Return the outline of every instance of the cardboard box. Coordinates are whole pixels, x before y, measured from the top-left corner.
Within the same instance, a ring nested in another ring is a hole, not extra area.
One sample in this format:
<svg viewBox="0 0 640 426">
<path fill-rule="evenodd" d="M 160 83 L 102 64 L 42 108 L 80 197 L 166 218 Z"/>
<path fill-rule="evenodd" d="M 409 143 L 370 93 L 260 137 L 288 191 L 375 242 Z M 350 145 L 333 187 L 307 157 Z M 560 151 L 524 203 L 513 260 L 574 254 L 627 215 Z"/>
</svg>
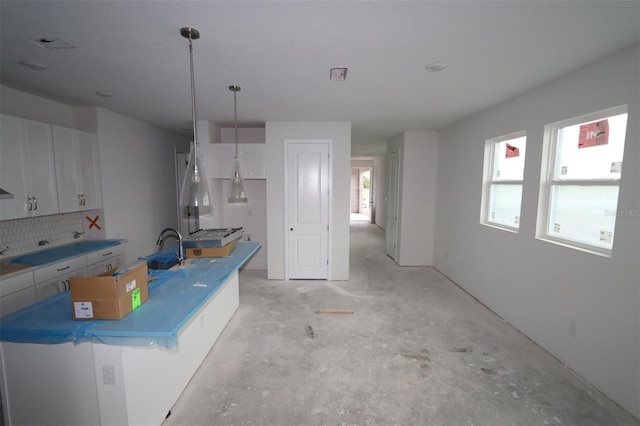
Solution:
<svg viewBox="0 0 640 426">
<path fill-rule="evenodd" d="M 147 301 L 149 296 L 148 288 L 147 265 L 144 261 L 93 277 L 70 277 L 71 295 L 73 318 L 75 320 L 121 319 Z"/>
<path fill-rule="evenodd" d="M 187 258 L 203 258 L 224 257 L 229 256 L 235 247 L 236 243 L 236 239 L 222 247 L 208 248 L 187 248 Z"/>
</svg>

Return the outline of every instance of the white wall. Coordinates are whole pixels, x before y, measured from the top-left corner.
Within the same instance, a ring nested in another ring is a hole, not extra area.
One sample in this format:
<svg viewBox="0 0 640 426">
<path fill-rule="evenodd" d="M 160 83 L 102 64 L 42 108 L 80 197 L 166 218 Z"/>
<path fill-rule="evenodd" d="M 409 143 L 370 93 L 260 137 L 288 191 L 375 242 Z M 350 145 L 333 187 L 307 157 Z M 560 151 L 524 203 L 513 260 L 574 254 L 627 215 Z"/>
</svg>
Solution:
<svg viewBox="0 0 640 426">
<path fill-rule="evenodd" d="M 388 143 L 388 152 L 399 151 L 399 202 L 397 240 L 398 253 L 396 261 L 401 266 L 433 266 L 433 251 L 435 216 L 436 184 L 438 155 L 438 133 L 429 131 L 412 131 L 401 134 Z"/>
<path fill-rule="evenodd" d="M 615 55 L 451 126 L 440 133 L 435 244 L 435 267 L 557 357 L 635 416 L 640 417 L 640 326 L 639 219 L 637 214 L 617 217 L 612 258 L 607 258 L 536 240 L 535 231 L 544 126 L 549 123 L 624 104 L 629 104 L 628 127 L 618 211 L 639 212 L 639 100 L 640 94 L 639 45 Z M 527 147 L 520 230 L 517 234 L 479 225 L 484 143 L 486 139 L 522 130 L 527 131 Z M 569 334 L 570 322 L 577 326 L 575 336 Z"/>
<path fill-rule="evenodd" d="M 80 130 L 95 131 L 95 129 L 89 129 L 78 127 L 74 127 L 74 108 L 65 104 L 11 88 L 6 86 L 0 86 L 0 109 L 2 113 L 36 121 L 43 122 L 69 128 L 75 128 Z"/>
<path fill-rule="evenodd" d="M 156 241 L 159 234 L 165 227 L 173 227 L 177 229 L 178 223 L 176 206 L 177 202 L 174 151 L 174 147 L 188 150 L 188 137 L 177 135 L 105 109 L 97 108 L 97 130 L 102 184 L 103 204 L 107 238 L 127 238 L 129 242 L 127 249 L 127 261 L 133 261 L 139 257 L 157 251 Z"/>
<path fill-rule="evenodd" d="M 329 280 L 347 280 L 349 276 L 349 210 L 351 126 L 350 122 L 267 122 L 266 126 L 267 224 L 267 238 L 269 242 L 267 257 L 268 279 L 285 279 L 285 245 L 284 164 L 285 155 L 284 148 L 284 140 L 332 140 L 330 197 L 331 199 L 329 247 Z"/>
</svg>

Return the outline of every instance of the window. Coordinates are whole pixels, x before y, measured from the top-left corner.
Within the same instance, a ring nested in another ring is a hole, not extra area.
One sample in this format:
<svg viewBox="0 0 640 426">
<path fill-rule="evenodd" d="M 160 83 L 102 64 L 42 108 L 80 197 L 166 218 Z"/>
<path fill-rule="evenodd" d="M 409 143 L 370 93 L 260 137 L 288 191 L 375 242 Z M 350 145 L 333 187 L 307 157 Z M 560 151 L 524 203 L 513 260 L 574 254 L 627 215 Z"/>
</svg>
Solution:
<svg viewBox="0 0 640 426">
<path fill-rule="evenodd" d="M 627 107 L 623 106 L 545 126 L 545 150 L 548 160 L 547 170 L 543 170 L 540 203 L 540 220 L 538 224 L 538 237 L 553 242 L 562 243 L 574 248 L 583 249 L 606 255 L 610 255 L 613 244 L 618 199 L 619 185 L 622 167 L 627 118 Z"/>
<path fill-rule="evenodd" d="M 508 230 L 517 231 L 519 228 L 526 144 L 526 136 L 524 132 L 519 133 L 488 140 L 485 146 L 485 165 L 484 170 L 485 176 L 483 188 L 481 223 L 498 227 Z"/>
</svg>

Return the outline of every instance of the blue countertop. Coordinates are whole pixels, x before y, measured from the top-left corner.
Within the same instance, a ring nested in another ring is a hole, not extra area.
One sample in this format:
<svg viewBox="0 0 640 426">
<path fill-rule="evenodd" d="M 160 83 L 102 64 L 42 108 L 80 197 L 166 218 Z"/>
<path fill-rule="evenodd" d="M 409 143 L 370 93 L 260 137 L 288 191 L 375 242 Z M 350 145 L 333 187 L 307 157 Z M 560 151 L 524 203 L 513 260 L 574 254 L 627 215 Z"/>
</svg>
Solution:
<svg viewBox="0 0 640 426">
<path fill-rule="evenodd" d="M 0 319 L 0 340 L 8 342 L 52 344 L 89 342 L 133 346 L 148 346 L 157 345 L 172 348 L 178 345 L 177 337 L 180 330 L 187 322 L 222 286 L 235 272 L 246 263 L 261 246 L 259 242 L 238 242 L 230 256 L 221 258 L 188 259 L 189 265 L 183 269 L 150 272 L 158 278 L 149 284 L 149 300 L 121 320 L 73 321 L 70 292 L 65 292 L 44 300 Z"/>
<path fill-rule="evenodd" d="M 83 240 L 81 241 L 41 250 L 31 253 L 14 257 L 9 260 L 9 263 L 16 264 L 23 264 L 31 267 L 44 265 L 61 261 L 73 257 L 121 244 L 122 240 Z"/>
</svg>

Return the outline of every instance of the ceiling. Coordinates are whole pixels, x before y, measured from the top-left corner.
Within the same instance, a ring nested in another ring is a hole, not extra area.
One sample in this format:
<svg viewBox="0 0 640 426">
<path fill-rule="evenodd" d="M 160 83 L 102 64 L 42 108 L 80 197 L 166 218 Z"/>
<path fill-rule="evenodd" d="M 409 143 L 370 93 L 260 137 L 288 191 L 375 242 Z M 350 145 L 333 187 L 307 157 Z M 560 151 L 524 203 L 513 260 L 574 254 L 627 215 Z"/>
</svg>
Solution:
<svg viewBox="0 0 640 426">
<path fill-rule="evenodd" d="M 195 27 L 202 35 L 193 44 L 198 120 L 209 120 L 224 127 L 233 124 L 233 94 L 227 87 L 235 83 L 243 88 L 238 94 L 238 119 L 240 126 L 261 126 L 266 121 L 352 121 L 352 155 L 374 154 L 386 151 L 386 141 L 406 130 L 438 130 L 478 111 L 497 104 L 640 41 L 640 1 L 544 1 L 540 0 L 482 1 L 185 1 L 136 0 L 110 1 L 0 1 L 1 84 L 75 105 L 95 105 L 177 132 L 189 134 L 191 111 L 188 41 L 179 34 L 180 27 Z M 76 49 L 45 49 L 33 41 L 60 38 Z M 348 67 L 347 81 L 329 81 L 331 67 Z M 425 66 L 441 60 L 449 65 L 443 72 L 428 72 Z M 39 71 L 19 65 L 24 60 L 42 64 L 47 70 Z M 114 97 L 102 98 L 94 92 L 107 91 Z"/>
</svg>

